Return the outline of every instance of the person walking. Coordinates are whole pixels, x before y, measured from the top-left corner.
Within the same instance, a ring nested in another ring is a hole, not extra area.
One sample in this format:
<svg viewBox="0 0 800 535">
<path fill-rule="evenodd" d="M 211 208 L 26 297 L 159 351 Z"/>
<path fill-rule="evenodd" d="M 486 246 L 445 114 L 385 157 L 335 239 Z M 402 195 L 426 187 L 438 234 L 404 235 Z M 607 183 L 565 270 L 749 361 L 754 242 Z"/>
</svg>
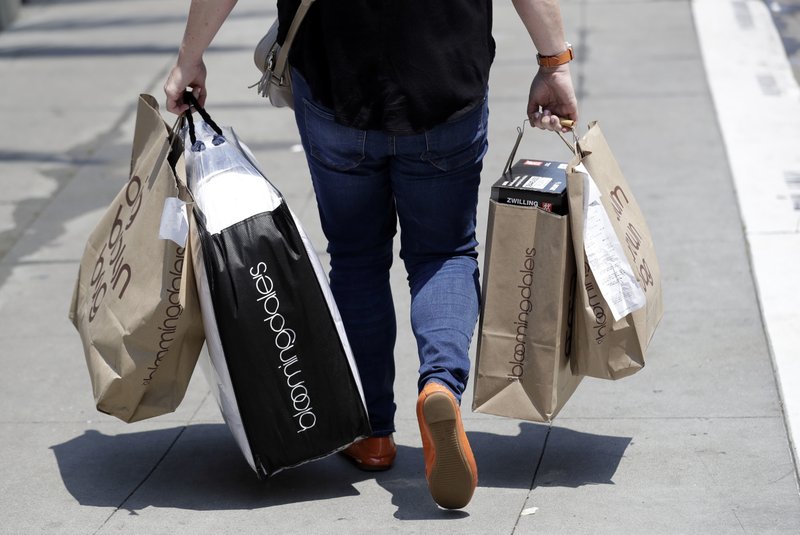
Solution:
<svg viewBox="0 0 800 535">
<path fill-rule="evenodd" d="M 397 453 L 393 438 L 396 320 L 389 278 L 395 234 L 400 227 L 400 257 L 405 265 L 411 297 L 410 318 L 420 358 L 417 411 L 429 491 L 440 507 L 458 509 L 468 505 L 478 482 L 477 466 L 461 421 L 460 402 L 470 371 L 469 348 L 478 318 L 480 294 L 475 230 L 480 176 L 487 143 L 489 69 L 494 58 L 491 0 L 316 0 L 306 16 L 290 51 L 295 118 L 307 159 L 330 257 L 330 282 L 361 377 L 373 435 L 348 447 L 342 453 L 364 470 L 390 469 Z M 577 103 L 568 66 L 574 55 L 565 38 L 558 0 L 512 0 L 537 50 L 538 67 L 531 85 L 526 113 L 532 124 L 546 130 L 561 130 L 560 118 L 577 120 Z M 178 58 L 165 84 L 168 111 L 180 114 L 188 108 L 181 98 L 188 86 L 202 106 L 208 96 L 203 54 L 233 8 L 237 0 L 192 0 Z M 283 40 L 301 0 L 278 0 L 279 42 Z"/>
</svg>

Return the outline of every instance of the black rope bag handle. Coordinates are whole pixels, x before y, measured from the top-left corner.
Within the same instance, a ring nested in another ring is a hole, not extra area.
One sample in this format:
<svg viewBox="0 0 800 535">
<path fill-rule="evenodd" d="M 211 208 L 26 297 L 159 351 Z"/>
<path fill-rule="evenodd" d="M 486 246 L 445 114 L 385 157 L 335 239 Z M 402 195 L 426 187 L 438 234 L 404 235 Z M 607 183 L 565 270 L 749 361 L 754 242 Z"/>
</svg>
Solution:
<svg viewBox="0 0 800 535">
<path fill-rule="evenodd" d="M 186 90 L 183 95 L 183 101 L 190 106 L 184 113 L 188 126 L 189 134 L 192 145 L 192 151 L 197 152 L 204 150 L 205 146 L 203 142 L 196 139 L 196 135 L 194 123 L 192 116 L 192 107 L 196 110 L 216 134 L 211 142 L 216 146 L 226 142 L 222 130 L 213 120 L 204 108 L 200 106 L 198 102 L 191 91 Z"/>
</svg>

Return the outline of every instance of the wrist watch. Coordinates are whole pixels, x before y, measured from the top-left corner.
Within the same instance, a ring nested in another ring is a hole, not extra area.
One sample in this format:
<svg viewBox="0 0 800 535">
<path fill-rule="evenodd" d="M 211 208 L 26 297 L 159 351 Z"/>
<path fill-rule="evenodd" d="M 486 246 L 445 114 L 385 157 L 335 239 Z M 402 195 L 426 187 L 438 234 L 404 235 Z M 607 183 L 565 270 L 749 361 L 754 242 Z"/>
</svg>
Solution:
<svg viewBox="0 0 800 535">
<path fill-rule="evenodd" d="M 574 59 L 574 55 L 572 45 L 566 42 L 566 50 L 556 55 L 544 56 L 537 54 L 537 61 L 540 66 L 547 67 L 556 67 L 568 63 Z"/>
</svg>

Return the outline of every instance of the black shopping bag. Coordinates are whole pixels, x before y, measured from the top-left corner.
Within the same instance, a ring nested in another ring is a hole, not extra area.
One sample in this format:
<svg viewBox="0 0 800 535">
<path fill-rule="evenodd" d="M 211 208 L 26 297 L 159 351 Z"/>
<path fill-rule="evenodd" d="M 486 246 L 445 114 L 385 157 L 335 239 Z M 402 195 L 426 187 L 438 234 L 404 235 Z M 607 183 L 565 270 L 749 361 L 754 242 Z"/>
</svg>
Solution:
<svg viewBox="0 0 800 535">
<path fill-rule="evenodd" d="M 195 198 L 194 213 L 197 223 L 195 258 L 201 258 L 197 278 L 212 367 L 208 374 L 224 415 L 246 458 L 260 477 L 270 476 L 283 469 L 326 456 L 371 433 L 359 379 L 342 324 L 322 267 L 306 234 L 276 188 L 259 171 L 250 152 L 230 128 L 220 129 L 205 114 L 196 131 L 187 128 L 186 160 L 189 188 Z"/>
</svg>

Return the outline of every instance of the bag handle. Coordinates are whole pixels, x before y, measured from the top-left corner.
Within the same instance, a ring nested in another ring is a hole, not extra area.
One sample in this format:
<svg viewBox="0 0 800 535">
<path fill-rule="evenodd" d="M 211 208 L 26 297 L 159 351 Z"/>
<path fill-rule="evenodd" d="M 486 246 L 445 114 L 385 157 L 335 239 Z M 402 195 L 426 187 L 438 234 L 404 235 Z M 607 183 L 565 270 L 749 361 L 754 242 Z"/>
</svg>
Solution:
<svg viewBox="0 0 800 535">
<path fill-rule="evenodd" d="M 190 105 L 190 108 L 185 111 L 178 119 L 185 118 L 188 124 L 188 128 L 193 152 L 199 152 L 205 149 L 203 142 L 196 139 L 194 123 L 192 117 L 192 112 L 191 108 L 195 108 L 207 124 L 213 129 L 216 134 L 212 140 L 212 142 L 216 147 L 226 142 L 222 129 L 213 121 L 207 111 L 201 107 L 191 92 L 187 90 L 183 95 L 184 102 Z M 254 170 L 261 174 L 278 193 L 283 200 L 284 197 L 276 186 L 268 181 L 256 162 L 247 151 L 242 148 L 236 140 L 234 135 L 233 141 L 229 146 L 235 148 L 252 166 Z"/>
<path fill-rule="evenodd" d="M 189 134 L 192 145 L 192 151 L 199 152 L 205 148 L 204 144 L 197 141 L 194 123 L 192 116 L 192 107 L 196 110 L 216 134 L 212 142 L 216 147 L 225 141 L 222 130 L 213 120 L 205 109 L 201 107 L 191 91 L 186 90 L 183 95 L 183 101 L 190 106 L 184 113 L 188 126 Z"/>
<path fill-rule="evenodd" d="M 575 121 L 567 119 L 561 119 L 560 122 L 561 126 L 571 129 L 574 144 L 570 143 L 563 135 L 560 131 L 555 131 L 564 142 L 573 154 L 577 154 L 577 148 L 578 138 L 574 127 L 575 125 Z M 510 173 L 511 168 L 515 159 L 517 150 L 521 142 L 523 136 L 525 125 L 526 123 L 530 123 L 528 119 L 523 121 L 523 122 L 521 127 L 517 127 L 518 136 L 503 171 L 503 175 Z"/>
</svg>

